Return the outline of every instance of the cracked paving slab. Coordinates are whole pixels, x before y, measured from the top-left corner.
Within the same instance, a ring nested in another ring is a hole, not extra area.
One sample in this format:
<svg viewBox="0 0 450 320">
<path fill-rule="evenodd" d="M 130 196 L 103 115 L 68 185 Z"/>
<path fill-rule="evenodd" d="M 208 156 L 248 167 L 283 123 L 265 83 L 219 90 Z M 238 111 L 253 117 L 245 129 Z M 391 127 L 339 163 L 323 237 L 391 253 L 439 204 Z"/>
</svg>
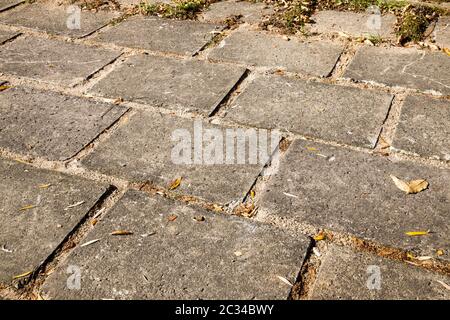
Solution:
<svg viewBox="0 0 450 320">
<path fill-rule="evenodd" d="M 72 157 L 87 145 L 102 132 L 116 121 L 128 108 L 93 101 L 86 99 L 68 96 L 49 91 L 44 91 L 22 87 L 13 87 L 0 92 L 0 147 L 21 154 L 42 157 L 51 160 L 66 160 Z"/>
<path fill-rule="evenodd" d="M 373 241 L 386 246 L 408 250 L 417 250 L 423 255 L 435 256 L 436 250 L 450 247 L 450 227 L 448 223 L 450 194 L 450 170 L 418 165 L 410 162 L 402 162 L 383 157 L 307 141 L 294 140 L 281 162 L 279 169 L 271 179 L 263 192 L 258 215 L 262 220 L 281 219 L 302 223 Z M 424 179 L 430 183 L 428 189 L 417 194 L 407 194 L 396 187 L 390 176 L 391 174 L 405 181 Z M 407 236 L 405 232 L 430 230 L 430 234 L 415 237 Z"/>
<path fill-rule="evenodd" d="M 3 44 L 9 40 L 10 40 L 20 35 L 20 33 L 6 30 L 0 30 L 0 45 Z"/>
<path fill-rule="evenodd" d="M 0 0 L 0 12 L 7 10 L 16 6 L 26 1 L 22 0 Z"/>
<path fill-rule="evenodd" d="M 0 47 L 0 72 L 50 83 L 72 86 L 81 82 L 120 56 L 120 52 L 89 47 L 72 43 L 61 41 L 31 37 L 21 37 Z"/>
<path fill-rule="evenodd" d="M 439 281 L 450 284 L 450 277 L 442 275 L 405 263 L 384 258 L 371 254 L 356 252 L 348 248 L 332 245 L 324 257 L 310 294 L 310 299 L 331 300 L 392 300 L 442 299 L 446 300 L 450 299 L 450 292 Z"/>
<path fill-rule="evenodd" d="M 286 232 L 271 226 L 232 216 L 211 213 L 197 208 L 184 205 L 160 196 L 154 197 L 135 191 L 128 191 L 108 215 L 99 222 L 85 240 L 86 242 L 96 239 L 102 239 L 91 245 L 77 248 L 67 259 L 45 282 L 42 289 L 43 296 L 52 299 L 218 299 L 287 299 L 291 288 L 277 277 L 281 276 L 294 283 L 310 243 L 305 236 Z M 81 270 L 81 290 L 69 290 L 66 285 L 68 276 L 66 272 L 68 265 L 78 266 Z M 110 236 L 111 232 L 118 229 L 132 231 L 133 235 L 123 236 Z M 193 217 L 203 217 L 204 221 L 196 221 Z M 176 219 L 169 219 L 169 215 L 175 215 Z"/>
<path fill-rule="evenodd" d="M 237 164 L 237 159 L 230 164 L 225 164 L 225 158 L 221 158 L 223 164 L 206 164 L 201 157 L 199 163 L 194 163 L 194 154 L 199 151 L 197 144 L 203 141 L 204 155 L 209 154 L 207 145 L 212 145 L 211 140 L 199 134 L 201 129 L 204 134 L 206 129 L 212 129 L 219 132 L 224 140 L 225 128 L 210 124 L 156 113 L 140 112 L 130 118 L 128 123 L 114 132 L 110 139 L 104 142 L 82 161 L 83 165 L 90 169 L 109 175 L 120 177 L 132 181 L 150 181 L 159 186 L 167 188 L 173 180 L 179 177 L 183 177 L 182 183 L 175 191 L 181 194 L 187 194 L 199 197 L 209 201 L 224 204 L 245 197 L 265 163 L 249 164 L 247 150 L 245 164 Z M 183 163 L 177 156 L 183 153 L 189 158 L 188 164 Z M 180 151 L 180 141 L 187 141 L 188 151 Z M 226 148 L 222 154 L 227 155 Z M 237 143 L 233 140 L 234 147 Z M 203 155 L 201 149 L 199 155 Z"/>
<path fill-rule="evenodd" d="M 205 46 L 213 37 L 223 29 L 223 26 L 195 21 L 184 21 L 163 19 L 154 17 L 150 18 L 139 16 L 134 16 L 95 36 L 96 41 L 112 43 L 120 46 L 127 47 L 145 49 L 153 51 L 159 51 L 184 55 L 193 55 Z"/>
<path fill-rule="evenodd" d="M 430 52 L 413 48 L 388 48 L 364 46 L 357 51 L 356 55 L 345 72 L 344 77 L 360 81 L 373 81 L 391 86 L 397 86 L 426 91 L 434 90 L 445 95 L 450 95 L 450 78 L 447 73 L 450 68 L 450 60 L 446 54 L 441 52 Z"/>
<path fill-rule="evenodd" d="M 107 186 L 91 181 L 50 171 L 38 169 L 18 162 L 0 160 L 0 167 L 0 224 L 0 261 L 0 283 L 9 285 L 14 277 L 36 269 L 58 246 L 70 232 L 74 229 L 107 189 Z M 25 210 L 20 209 L 27 206 L 34 206 Z M 67 207 L 78 203 L 80 204 L 71 208 Z"/>
<path fill-rule="evenodd" d="M 288 41 L 279 36 L 273 36 L 263 32 L 249 31 L 236 31 L 222 41 L 222 42 L 207 55 L 209 59 L 222 61 L 228 61 L 266 67 L 287 69 L 288 71 L 297 72 L 320 77 L 325 77 L 329 76 L 343 50 L 343 46 L 329 41 L 323 40 L 319 42 L 302 42 L 294 38 Z"/>
<path fill-rule="evenodd" d="M 126 100 L 148 104 L 153 106 L 186 112 L 195 112 L 205 115 L 211 114 L 244 74 L 245 68 L 227 65 L 213 64 L 196 60 L 184 60 L 172 58 L 147 55 L 140 55 L 131 57 L 93 87 L 88 93 L 115 99 L 120 97 Z"/>
<path fill-rule="evenodd" d="M 394 148 L 414 153 L 425 157 L 450 161 L 450 128 L 449 124 L 450 114 L 450 101 L 447 100 L 435 99 L 419 96 L 408 96 L 403 104 L 399 121 L 392 144 Z"/>
<path fill-rule="evenodd" d="M 51 34 L 60 35 L 77 38 L 85 37 L 106 25 L 115 18 L 119 18 L 120 14 L 115 12 L 99 10 L 95 13 L 91 11 L 80 11 L 80 22 L 79 26 L 71 23 L 70 17 L 76 17 L 76 12 L 66 5 L 59 5 L 33 3 L 21 6 L 5 13 L 0 16 L 0 23 L 18 27 L 24 27 L 41 31 Z"/>
<path fill-rule="evenodd" d="M 244 124 L 271 129 L 281 129 L 298 133 L 304 135 L 364 147 L 374 148 L 391 104 L 393 95 L 354 88 L 310 82 L 276 76 L 261 76 L 253 80 L 244 90 L 232 104 L 225 117 Z"/>
</svg>

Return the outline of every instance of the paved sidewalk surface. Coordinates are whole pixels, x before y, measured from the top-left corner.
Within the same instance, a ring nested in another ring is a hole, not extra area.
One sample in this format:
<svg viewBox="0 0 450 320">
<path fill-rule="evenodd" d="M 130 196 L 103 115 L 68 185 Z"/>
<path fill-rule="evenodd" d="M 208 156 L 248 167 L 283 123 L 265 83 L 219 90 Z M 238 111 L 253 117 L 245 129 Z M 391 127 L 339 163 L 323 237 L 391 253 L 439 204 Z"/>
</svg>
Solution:
<svg viewBox="0 0 450 320">
<path fill-rule="evenodd" d="M 128 10 L 140 1 L 120 1 L 115 10 L 88 10 L 48 1 L 27 2 L 0 0 L 0 237 L 0 298 L 44 299 L 450 299 L 450 60 L 448 16 L 438 18 L 433 36 L 435 47 L 399 46 L 395 41 L 396 15 L 384 14 L 376 36 L 386 40 L 377 44 L 357 38 L 374 36 L 367 23 L 368 14 L 327 10 L 315 13 L 307 35 L 284 35 L 259 25 L 275 8 L 260 2 L 227 0 L 214 3 L 194 20 L 172 20 Z"/>
</svg>

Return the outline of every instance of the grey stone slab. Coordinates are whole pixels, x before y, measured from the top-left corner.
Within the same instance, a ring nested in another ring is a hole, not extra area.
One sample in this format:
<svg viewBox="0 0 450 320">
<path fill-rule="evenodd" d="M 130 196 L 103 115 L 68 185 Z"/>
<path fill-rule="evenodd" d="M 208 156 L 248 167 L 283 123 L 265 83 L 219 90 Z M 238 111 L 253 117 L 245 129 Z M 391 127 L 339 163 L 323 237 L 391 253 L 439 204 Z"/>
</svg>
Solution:
<svg viewBox="0 0 450 320">
<path fill-rule="evenodd" d="M 163 19 L 152 17 L 134 16 L 117 25 L 110 29 L 100 33 L 94 38 L 96 41 L 112 43 L 120 46 L 145 49 L 153 51 L 160 51 L 185 55 L 192 55 L 196 53 L 216 35 L 216 32 L 222 30 L 223 26 L 195 21 L 184 21 Z"/>
<path fill-rule="evenodd" d="M 240 20 L 244 22 L 252 23 L 256 23 L 262 20 L 263 16 L 273 13 L 273 8 L 269 7 L 263 3 L 253 3 L 245 1 L 233 0 L 227 1 L 222 1 L 211 4 L 205 12 L 200 15 L 199 19 L 211 22 L 223 22 L 228 18 L 232 16 L 241 16 Z"/>
<path fill-rule="evenodd" d="M 399 121 L 393 141 L 393 147 L 414 153 L 426 157 L 446 160 L 450 160 L 450 100 L 433 99 L 419 96 L 408 96 L 403 104 Z"/>
<path fill-rule="evenodd" d="M 37 156 L 52 160 L 66 160 L 72 157 L 88 144 L 102 132 L 116 121 L 128 108 L 106 104 L 76 97 L 72 97 L 49 91 L 43 91 L 21 87 L 13 87 L 0 92 L 0 147 L 22 154 Z"/>
<path fill-rule="evenodd" d="M 275 228 L 235 217 L 216 214 L 186 206 L 161 197 L 151 197 L 135 191 L 128 192 L 110 213 L 96 225 L 85 241 L 101 239 L 98 243 L 76 249 L 56 272 L 49 277 L 42 289 L 43 295 L 51 299 L 99 299 L 103 298 L 120 299 L 286 299 L 291 289 L 276 276 L 284 277 L 294 282 L 302 264 L 309 241 L 302 235 L 290 234 Z M 78 265 L 81 270 L 81 290 L 67 290 L 67 265 Z M 116 229 L 128 230 L 135 234 L 125 237 L 114 237 L 109 234 Z M 203 216 L 206 220 L 199 222 L 194 220 L 194 216 Z M 168 217 L 172 214 L 177 215 L 176 221 L 169 221 Z M 155 233 L 145 237 L 141 236 L 150 233 Z"/>
<path fill-rule="evenodd" d="M 375 146 L 383 123 L 387 115 L 393 96 L 388 94 L 347 87 L 324 84 L 275 76 L 263 76 L 255 79 L 244 90 L 233 103 L 226 117 L 238 122 L 254 126 L 272 129 L 279 128 L 309 136 L 372 148 Z"/>
<path fill-rule="evenodd" d="M 358 50 L 358 51 L 345 72 L 344 77 L 350 78 L 361 81 L 373 81 L 385 84 L 391 86 L 397 86 L 426 91 L 431 90 L 437 91 L 447 95 L 450 94 L 450 78 L 447 71 L 450 69 L 450 60 L 445 53 L 437 52 L 430 52 L 409 48 L 391 47 L 393 48 L 373 47 L 365 46 Z"/>
<path fill-rule="evenodd" d="M 396 15 L 390 14 L 380 16 L 380 23 L 378 23 L 371 14 L 365 13 L 359 13 L 343 11 L 334 11 L 326 10 L 324 11 L 319 11 L 311 17 L 315 24 L 309 25 L 310 32 L 315 33 L 337 33 L 342 32 L 355 37 L 366 36 L 379 36 L 385 39 L 391 39 L 395 38 L 395 33 L 394 29 L 396 22 Z"/>
<path fill-rule="evenodd" d="M 106 190 L 107 186 L 75 177 L 45 170 L 40 170 L 18 162 L 0 161 L 0 217 L 0 246 L 4 246 L 5 250 L 0 250 L 0 283 L 7 284 L 11 283 L 13 277 L 36 269 L 57 247 L 70 232 L 75 228 Z M 34 204 L 34 208 L 21 211 L 20 208 Z M 72 208 L 67 207 L 82 201 L 83 203 Z M 49 188 L 43 188 L 39 186 L 50 184 Z"/>
<path fill-rule="evenodd" d="M 23 0 L 0 0 L 0 12 L 1 12 L 16 6 L 24 2 Z"/>
<path fill-rule="evenodd" d="M 0 16 L 0 23 L 8 25 L 24 27 L 39 30 L 51 34 L 61 35 L 78 38 L 86 36 L 94 32 L 107 24 L 115 18 L 119 17 L 118 13 L 100 10 L 96 12 L 86 11 L 81 11 L 80 16 L 80 23 L 79 28 L 70 23 L 70 17 L 75 17 L 75 12 L 69 11 L 69 6 L 65 5 L 60 6 L 49 4 L 40 4 L 36 3 L 22 6 L 10 11 L 6 12 Z"/>
<path fill-rule="evenodd" d="M 22 37 L 12 42 L 7 43 L 0 47 L 0 72 L 33 79 L 40 80 L 46 82 L 72 86 L 84 80 L 103 67 L 116 59 L 120 54 L 119 52 L 89 47 L 77 44 L 67 42 L 31 37 Z"/>
<path fill-rule="evenodd" d="M 450 277 L 435 273 L 404 263 L 364 253 L 353 251 L 347 248 L 332 246 L 324 257 L 315 282 L 311 290 L 311 299 L 332 300 L 407 300 L 450 299 L 449 291 L 437 281 L 450 283 Z M 379 289 L 373 286 L 378 284 L 373 279 L 379 274 L 380 276 Z"/>
<path fill-rule="evenodd" d="M 279 170 L 271 180 L 262 196 L 259 215 L 267 219 L 271 217 L 282 217 L 295 221 L 377 242 L 383 245 L 408 250 L 415 250 L 420 253 L 434 256 L 437 249 L 448 248 L 450 244 L 450 228 L 448 223 L 450 194 L 450 170 L 421 166 L 408 162 L 400 162 L 380 156 L 309 142 L 296 140 L 290 147 L 281 163 Z M 391 174 L 405 181 L 424 179 L 429 182 L 429 188 L 417 194 L 407 194 L 396 187 L 390 176 Z M 431 230 L 426 236 L 407 236 L 405 232 Z"/>
<path fill-rule="evenodd" d="M 208 115 L 213 111 L 239 80 L 245 72 L 245 68 L 226 65 L 212 64 L 203 61 L 193 60 L 183 60 L 164 57 L 141 55 L 132 57 L 102 80 L 91 89 L 90 93 L 101 96 L 114 98 L 121 97 L 126 100 L 134 101 L 175 110 L 195 112 Z"/>
<path fill-rule="evenodd" d="M 232 61 L 238 63 L 277 68 L 284 68 L 289 71 L 309 74 L 322 77 L 328 76 L 334 67 L 343 49 L 341 45 L 325 40 L 318 42 L 302 42 L 294 38 L 288 41 L 279 36 L 273 36 L 262 32 L 250 31 L 236 31 L 226 38 L 215 48 L 211 52 L 208 57 L 214 60 L 219 60 Z"/>
<path fill-rule="evenodd" d="M 13 38 L 18 36 L 20 34 L 17 32 L 3 30 L 0 30 L 0 45 Z"/>
<path fill-rule="evenodd" d="M 245 164 L 237 164 L 237 160 L 228 164 L 223 163 L 207 164 L 203 161 L 197 164 L 193 164 L 194 150 L 194 135 L 201 131 L 194 129 L 194 122 L 190 120 L 161 114 L 139 113 L 130 119 L 128 124 L 117 130 L 108 141 L 104 141 L 96 150 L 85 158 L 82 162 L 86 167 L 109 175 L 116 176 L 133 181 L 150 181 L 157 185 L 167 188 L 175 178 L 183 177 L 182 183 L 175 191 L 179 193 L 197 196 L 212 202 L 227 203 L 241 198 L 248 192 L 262 168 L 263 164 L 252 164 L 246 159 Z M 172 160 L 172 153 L 179 144 L 178 134 L 174 131 L 185 130 L 187 138 L 192 142 L 192 151 L 187 164 Z M 217 129 L 223 136 L 226 130 L 219 126 L 202 123 L 203 130 L 210 129 Z M 210 142 L 206 137 L 203 144 L 204 149 Z"/>
<path fill-rule="evenodd" d="M 448 16 L 442 16 L 444 17 L 440 17 L 438 22 L 433 33 L 434 39 L 437 45 L 441 47 L 450 49 L 450 17 Z"/>
</svg>

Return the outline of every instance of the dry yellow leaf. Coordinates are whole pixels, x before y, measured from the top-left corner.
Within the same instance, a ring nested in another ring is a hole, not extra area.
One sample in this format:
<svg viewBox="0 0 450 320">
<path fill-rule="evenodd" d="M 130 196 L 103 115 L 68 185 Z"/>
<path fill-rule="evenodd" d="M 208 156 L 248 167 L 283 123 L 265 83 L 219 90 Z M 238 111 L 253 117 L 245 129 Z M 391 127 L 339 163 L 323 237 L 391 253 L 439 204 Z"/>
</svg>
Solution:
<svg viewBox="0 0 450 320">
<path fill-rule="evenodd" d="M 95 218 L 94 217 L 91 221 L 91 225 L 94 226 L 97 224 L 98 220 Z"/>
<path fill-rule="evenodd" d="M 32 272 L 33 271 L 29 271 L 22 274 L 18 275 L 17 275 L 13 277 L 13 280 L 22 278 L 27 276 L 31 274 Z"/>
<path fill-rule="evenodd" d="M 118 230 L 114 231 L 110 234 L 113 235 L 132 235 L 133 233 L 134 232 L 123 230 Z"/>
<path fill-rule="evenodd" d="M 181 183 L 182 179 L 182 177 L 180 177 L 171 182 L 170 187 L 169 185 L 169 190 L 173 190 L 179 187 Z"/>
<path fill-rule="evenodd" d="M 320 241 L 325 239 L 325 234 L 322 232 L 319 233 L 312 238 L 316 241 Z"/>
<path fill-rule="evenodd" d="M 37 206 L 33 205 L 29 205 L 25 206 L 19 209 L 19 211 L 23 211 L 35 208 Z"/>
<path fill-rule="evenodd" d="M 250 195 L 251 199 L 254 200 L 255 196 L 255 191 L 253 190 L 251 190 Z"/>
<path fill-rule="evenodd" d="M 445 254 L 444 250 L 440 250 L 440 249 L 436 251 L 436 254 L 439 256 L 441 256 Z"/>
<path fill-rule="evenodd" d="M 448 48 L 443 48 L 443 50 L 449 57 L 450 55 L 450 49 Z"/>
<path fill-rule="evenodd" d="M 411 236 L 417 236 L 428 235 L 429 233 L 429 231 L 412 231 L 408 232 L 405 232 L 406 235 Z"/>
<path fill-rule="evenodd" d="M 1 85 L 0 88 L 0 92 L 6 90 L 7 89 L 11 87 L 7 85 Z"/>
<path fill-rule="evenodd" d="M 38 187 L 42 189 L 46 189 L 50 187 L 52 184 L 42 184 L 38 186 Z"/>
<path fill-rule="evenodd" d="M 421 179 L 415 180 L 408 182 L 406 182 L 400 179 L 393 175 L 389 175 L 394 182 L 397 187 L 398 188 L 408 194 L 413 194 L 418 193 L 428 188 L 429 184 L 426 180 Z"/>
<path fill-rule="evenodd" d="M 305 148 L 309 151 L 318 151 L 318 149 L 314 147 L 307 147 Z"/>
<path fill-rule="evenodd" d="M 409 252 L 405 255 L 407 255 L 407 258 L 411 259 L 415 259 L 415 256 L 411 253 Z"/>
</svg>

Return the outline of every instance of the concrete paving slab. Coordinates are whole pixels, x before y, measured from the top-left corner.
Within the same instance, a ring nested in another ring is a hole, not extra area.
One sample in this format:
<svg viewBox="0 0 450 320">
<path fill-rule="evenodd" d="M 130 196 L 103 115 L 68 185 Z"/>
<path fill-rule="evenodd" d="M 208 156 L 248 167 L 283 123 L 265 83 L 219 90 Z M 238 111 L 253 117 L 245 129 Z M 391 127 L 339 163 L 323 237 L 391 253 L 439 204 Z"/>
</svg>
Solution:
<svg viewBox="0 0 450 320">
<path fill-rule="evenodd" d="M 24 2 L 23 0 L 0 0 L 0 12 L 1 12 L 14 7 Z"/>
<path fill-rule="evenodd" d="M 213 111 L 239 80 L 245 72 L 245 68 L 227 65 L 213 64 L 196 60 L 183 60 L 172 58 L 144 55 L 139 55 L 130 58 L 93 87 L 89 93 L 106 97 L 117 98 L 122 96 L 123 99 L 175 110 L 181 110 L 209 115 Z"/>
<path fill-rule="evenodd" d="M 384 39 L 392 39 L 396 38 L 394 28 L 397 20 L 395 15 L 389 14 L 380 16 L 379 24 L 373 17 L 374 15 L 367 13 L 360 13 L 341 11 L 324 10 L 316 13 L 311 18 L 315 23 L 307 26 L 310 32 L 315 33 L 337 33 L 342 32 L 351 36 L 358 37 L 365 36 L 363 37 L 378 36 Z"/>
<path fill-rule="evenodd" d="M 21 6 L 0 15 L 0 23 L 20 27 L 24 27 L 41 31 L 51 34 L 62 35 L 70 37 L 79 38 L 86 36 L 105 26 L 115 18 L 119 17 L 119 13 L 100 10 L 96 12 L 86 11 L 80 11 L 79 16 L 79 24 L 74 23 L 78 13 L 67 5 L 41 4 L 35 3 Z"/>
<path fill-rule="evenodd" d="M 95 36 L 95 41 L 113 43 L 120 46 L 127 47 L 145 49 L 152 51 L 158 51 L 192 56 L 210 41 L 223 27 L 215 24 L 203 23 L 196 21 L 184 21 L 163 19 L 152 17 L 134 16 Z"/>
<path fill-rule="evenodd" d="M 58 246 L 69 233 L 74 229 L 107 189 L 107 186 L 91 181 L 50 171 L 37 169 L 21 163 L 1 160 L 0 165 L 0 213 L 0 245 L 6 250 L 0 250 L 0 283 L 5 285 L 10 284 L 14 276 L 35 270 Z M 66 207 L 84 201 L 80 205 L 70 208 Z M 20 210 L 27 206 L 36 206 L 32 208 Z"/>
<path fill-rule="evenodd" d="M 394 162 L 384 157 L 311 142 L 296 140 L 292 144 L 281 162 L 279 170 L 272 178 L 263 194 L 258 215 L 264 219 L 281 217 L 317 227 L 348 234 L 361 238 L 374 241 L 383 245 L 406 250 L 417 250 L 418 254 L 435 256 L 437 249 L 449 248 L 450 240 L 450 228 L 448 222 L 448 204 L 450 200 L 450 170 L 422 166 L 408 162 Z M 424 179 L 429 183 L 428 189 L 417 194 L 407 194 L 396 187 L 390 175 L 393 175 L 405 181 Z M 415 237 L 406 235 L 405 232 L 430 230 L 429 234 Z M 448 255 L 442 257 L 448 259 Z"/>
<path fill-rule="evenodd" d="M 273 13 L 273 9 L 263 3 L 253 3 L 245 1 L 233 0 L 227 1 L 222 1 L 211 4 L 205 12 L 200 15 L 199 19 L 206 21 L 220 23 L 218 22 L 223 22 L 228 18 L 234 16 L 241 16 L 240 20 L 244 22 L 251 23 L 256 23 L 262 20 L 263 16 Z"/>
<path fill-rule="evenodd" d="M 21 33 L 10 31 L 4 30 L 0 30 L 0 45 L 11 39 L 12 39 L 18 36 Z"/>
<path fill-rule="evenodd" d="M 211 52 L 208 57 L 213 60 L 221 60 L 252 65 L 286 69 L 289 71 L 303 73 L 310 75 L 322 77 L 327 77 L 333 69 L 343 49 L 341 45 L 326 40 L 318 42 L 302 42 L 294 38 L 288 41 L 279 36 L 273 36 L 266 33 L 253 31 L 236 31 L 226 38 L 215 48 Z"/>
<path fill-rule="evenodd" d="M 347 248 L 332 246 L 326 254 L 320 267 L 317 278 L 311 291 L 311 299 L 338 300 L 407 300 L 450 299 L 450 292 L 443 287 L 438 281 L 450 284 L 450 277 L 431 272 L 406 263 L 387 259 L 370 254 L 353 251 Z"/>
<path fill-rule="evenodd" d="M 381 130 L 382 125 L 387 115 L 393 96 L 388 94 L 354 88 L 316 83 L 276 76 L 263 76 L 257 78 L 250 83 L 232 104 L 226 116 L 236 122 L 254 126 L 272 129 L 282 129 L 313 137 L 364 147 L 374 148 Z"/>
<path fill-rule="evenodd" d="M 0 92 L 0 147 L 21 154 L 43 157 L 50 160 L 66 160 L 72 157 L 99 135 L 103 131 L 110 126 L 125 112 L 127 108 L 64 95 L 49 91 L 43 91 L 22 87 L 13 87 Z"/>
<path fill-rule="evenodd" d="M 205 123 L 195 123 L 191 120 L 156 113 L 152 114 L 146 113 L 139 113 L 131 118 L 127 124 L 116 131 L 109 140 L 104 142 L 82 161 L 85 166 L 108 175 L 116 176 L 133 181 L 151 181 L 157 185 L 167 188 L 173 180 L 179 177 L 183 177 L 181 185 L 175 190 L 177 193 L 194 195 L 212 202 L 226 203 L 242 198 L 249 190 L 263 167 L 262 163 L 250 164 L 248 160 L 248 149 L 246 149 L 246 160 L 244 164 L 237 164 L 237 158 L 230 164 L 225 164 L 226 149 L 223 153 L 222 163 L 209 164 L 201 160 L 194 164 L 194 152 L 200 148 L 194 146 L 194 141 L 201 135 L 200 130 L 214 129 L 222 135 L 225 144 L 225 128 Z M 189 156 L 190 149 L 185 152 L 189 161 L 184 162 L 171 158 L 176 156 L 180 141 L 178 137 L 181 132 L 187 140 L 192 151 Z M 203 148 L 207 146 L 210 140 L 204 137 Z M 199 129 L 193 125 L 200 125 L 204 129 Z"/>
<path fill-rule="evenodd" d="M 393 142 L 393 147 L 399 149 L 405 150 L 426 157 L 450 161 L 450 127 L 448 121 L 450 118 L 450 103 L 448 100 L 434 99 L 418 96 L 408 96 L 403 105 L 399 121 Z"/>
<path fill-rule="evenodd" d="M 447 48 L 450 49 L 450 17 L 448 16 L 444 16 L 440 17 L 433 33 L 434 39 L 437 45 L 443 48 Z"/>
<path fill-rule="evenodd" d="M 120 52 L 89 47 L 77 44 L 61 41 L 31 37 L 21 37 L 16 40 L 0 47 L 0 72 L 17 76 L 68 86 L 72 86 L 84 80 L 103 67 L 116 59 L 120 54 Z"/>
<path fill-rule="evenodd" d="M 429 52 L 412 48 L 401 48 L 397 47 L 389 48 L 365 46 L 359 49 L 345 72 L 344 77 L 354 79 L 360 81 L 373 81 L 392 86 L 397 86 L 426 91 L 433 90 L 446 95 L 450 95 L 450 79 L 447 72 L 450 68 L 450 60 L 445 53 L 437 52 Z"/>
<path fill-rule="evenodd" d="M 77 248 L 58 270 L 50 276 L 44 285 L 42 294 L 51 299 L 97 299 L 101 298 L 122 299 L 286 299 L 291 288 L 276 276 L 284 277 L 294 283 L 310 242 L 306 237 L 287 233 L 264 224 L 255 223 L 237 217 L 214 214 L 177 203 L 162 197 L 151 197 L 135 191 L 128 192 L 109 214 L 97 224 L 85 240 L 102 239 L 93 245 Z M 81 283 L 80 290 L 69 290 L 66 285 L 68 275 L 66 271 L 69 265 L 78 266 L 81 270 Z M 127 230 L 134 233 L 128 236 L 110 236 L 111 232 L 118 229 Z M 196 216 L 204 216 L 204 221 L 195 221 Z M 170 222 L 169 215 L 177 215 L 176 219 Z"/>
</svg>

